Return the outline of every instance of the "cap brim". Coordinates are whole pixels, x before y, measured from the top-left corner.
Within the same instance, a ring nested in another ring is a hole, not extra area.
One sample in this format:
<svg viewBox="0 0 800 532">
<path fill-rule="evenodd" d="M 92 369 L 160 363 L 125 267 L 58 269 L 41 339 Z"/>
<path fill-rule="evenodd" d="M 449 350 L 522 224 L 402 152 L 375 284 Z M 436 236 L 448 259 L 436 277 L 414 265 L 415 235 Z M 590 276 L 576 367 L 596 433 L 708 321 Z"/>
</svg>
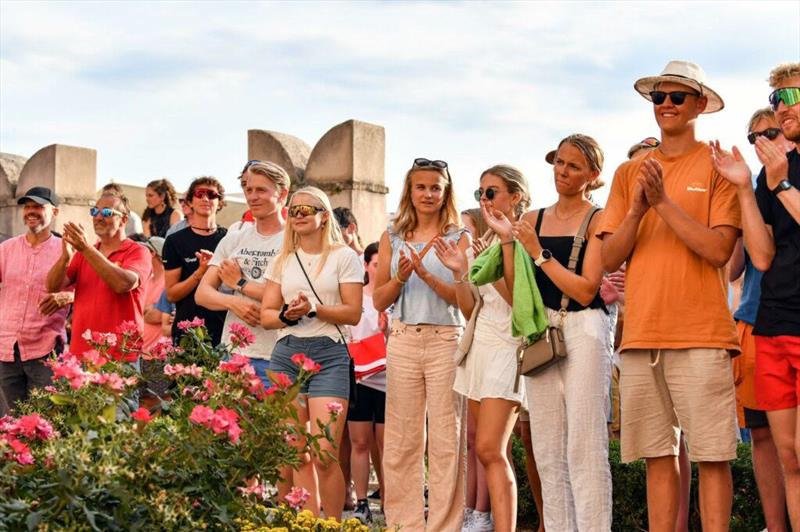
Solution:
<svg viewBox="0 0 800 532">
<path fill-rule="evenodd" d="M 642 95 L 646 100 L 651 101 L 650 92 L 654 90 L 656 85 L 660 83 L 667 82 L 677 83 L 689 87 L 701 93 L 707 98 L 708 102 L 702 114 L 707 114 L 717 112 L 724 108 L 724 102 L 718 93 L 714 91 L 707 86 L 701 84 L 694 80 L 682 76 L 666 75 L 661 75 L 642 78 L 636 81 L 633 88 Z"/>
<path fill-rule="evenodd" d="M 545 157 L 545 161 L 549 164 L 554 164 L 555 157 L 557 152 L 557 150 L 551 150 L 551 151 L 547 153 Z"/>
<path fill-rule="evenodd" d="M 54 205 L 50 200 L 36 196 L 28 195 L 30 196 L 23 196 L 17 200 L 17 204 L 20 205 L 29 200 L 33 201 L 40 205 L 50 204 Z"/>
</svg>

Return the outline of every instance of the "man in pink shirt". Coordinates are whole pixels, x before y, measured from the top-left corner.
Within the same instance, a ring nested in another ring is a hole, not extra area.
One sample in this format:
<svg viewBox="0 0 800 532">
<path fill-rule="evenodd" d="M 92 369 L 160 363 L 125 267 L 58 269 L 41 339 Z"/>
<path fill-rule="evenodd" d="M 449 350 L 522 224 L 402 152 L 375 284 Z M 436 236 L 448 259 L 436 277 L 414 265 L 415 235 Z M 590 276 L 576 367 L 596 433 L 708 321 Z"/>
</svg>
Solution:
<svg viewBox="0 0 800 532">
<path fill-rule="evenodd" d="M 9 413 L 16 401 L 27 399 L 32 389 L 50 384 L 53 373 L 45 363 L 50 352 L 62 350 L 66 339 L 65 324 L 69 303 L 73 300 L 70 292 L 48 294 L 45 288 L 45 279 L 50 266 L 57 260 L 61 252 L 61 239 L 51 233 L 50 225 L 58 212 L 56 197 L 49 188 L 33 187 L 17 201 L 23 207 L 22 216 L 27 229 L 26 233 L 0 243 L 0 343 L 0 417 Z"/>
<path fill-rule="evenodd" d="M 125 226 L 130 209 L 127 198 L 123 195 L 105 192 L 90 210 L 93 220 L 94 231 L 98 238 L 96 245 L 89 244 L 87 232 L 81 224 L 67 222 L 64 226 L 62 253 L 47 275 L 47 289 L 53 293 L 67 286 L 74 286 L 75 294 L 70 351 L 79 355 L 90 348 L 82 336 L 87 329 L 98 332 L 115 332 L 123 321 L 133 321 L 141 334 L 143 328 L 144 284 L 151 275 L 151 259 L 149 251 L 125 236 Z"/>
</svg>

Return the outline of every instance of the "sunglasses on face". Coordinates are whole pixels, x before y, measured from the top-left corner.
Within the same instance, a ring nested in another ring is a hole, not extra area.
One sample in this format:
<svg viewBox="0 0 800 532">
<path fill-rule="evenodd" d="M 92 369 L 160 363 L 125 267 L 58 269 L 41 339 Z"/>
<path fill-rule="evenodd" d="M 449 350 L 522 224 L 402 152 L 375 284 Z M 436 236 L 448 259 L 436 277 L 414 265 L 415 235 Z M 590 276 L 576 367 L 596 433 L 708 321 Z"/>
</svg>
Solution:
<svg viewBox="0 0 800 532">
<path fill-rule="evenodd" d="M 492 188 L 482 189 L 480 188 L 474 191 L 474 197 L 476 201 L 480 202 L 481 198 L 485 196 L 487 200 L 492 201 L 496 196 L 499 192 L 499 189 Z"/>
<path fill-rule="evenodd" d="M 326 210 L 323 208 L 311 205 L 293 205 L 288 210 L 288 216 L 293 218 L 309 216 L 312 216 L 320 212 L 324 212 Z"/>
<path fill-rule="evenodd" d="M 117 215 L 121 217 L 125 214 L 115 209 L 109 208 L 103 208 L 101 209 L 97 207 L 92 207 L 89 212 L 93 218 L 100 214 L 101 214 L 103 218 L 108 218 L 112 216 Z"/>
<path fill-rule="evenodd" d="M 656 105 L 662 105 L 666 100 L 667 96 L 668 96 L 673 105 L 679 106 L 683 104 L 687 96 L 699 96 L 697 92 L 679 91 L 666 92 L 662 91 L 651 91 L 649 94 L 653 103 Z"/>
<path fill-rule="evenodd" d="M 800 103 L 800 87 L 788 87 L 774 90 L 769 96 L 769 102 L 773 111 L 777 110 L 781 101 L 788 107 Z"/>
<path fill-rule="evenodd" d="M 193 194 L 194 198 L 200 199 L 205 198 L 212 200 L 218 199 L 221 197 L 219 193 L 213 190 L 209 189 L 196 189 Z"/>
<path fill-rule="evenodd" d="M 770 140 L 774 140 L 782 131 L 778 128 L 769 128 L 762 131 L 756 132 L 757 131 L 752 132 L 747 135 L 748 142 L 752 145 L 755 145 L 756 140 L 759 136 L 763 136 Z"/>
<path fill-rule="evenodd" d="M 414 161 L 414 167 L 419 168 L 433 167 L 439 169 L 447 169 L 448 165 L 445 161 L 439 160 L 430 160 L 426 158 L 416 158 Z"/>
</svg>

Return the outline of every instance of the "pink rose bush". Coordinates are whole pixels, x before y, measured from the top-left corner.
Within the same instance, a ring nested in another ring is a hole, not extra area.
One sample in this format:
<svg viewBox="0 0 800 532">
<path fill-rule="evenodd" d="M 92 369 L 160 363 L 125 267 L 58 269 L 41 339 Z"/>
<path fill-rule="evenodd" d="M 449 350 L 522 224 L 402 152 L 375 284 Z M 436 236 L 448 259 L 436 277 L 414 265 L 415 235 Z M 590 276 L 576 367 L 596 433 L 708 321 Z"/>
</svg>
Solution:
<svg viewBox="0 0 800 532">
<path fill-rule="evenodd" d="M 166 338 L 144 352 L 134 323 L 122 324 L 115 333 L 83 332 L 91 348 L 80 354 L 66 352 L 49 360 L 53 373 L 53 385 L 33 391 L 31 399 L 21 406 L 17 417 L 0 418 L 0 509 L 4 524 L 13 529 L 27 529 L 46 522 L 51 529 L 82 528 L 114 529 L 120 523 L 140 529 L 227 529 L 232 516 L 246 516 L 250 521 L 265 525 L 276 520 L 275 514 L 255 506 L 276 495 L 267 488 L 276 484 L 281 468 L 298 463 L 298 453 L 319 450 L 318 440 L 331 437 L 329 431 L 313 435 L 289 421 L 296 417 L 294 402 L 301 388 L 320 366 L 301 353 L 292 358 L 299 370 L 296 380 L 282 373 L 268 372 L 266 387 L 247 357 L 232 350 L 252 343 L 254 335 L 245 327 L 231 329 L 231 345 L 211 346 L 202 320 L 194 319 L 181 325 L 186 334 L 175 347 Z M 175 383 L 169 393 L 148 406 L 136 404 L 132 396 L 142 377 L 130 358 L 164 361 L 163 374 Z M 284 502 L 299 510 L 309 496 L 297 487 Z M 342 415 L 342 404 L 331 402 L 331 416 Z M 80 499 L 82 507 L 71 502 Z"/>
</svg>

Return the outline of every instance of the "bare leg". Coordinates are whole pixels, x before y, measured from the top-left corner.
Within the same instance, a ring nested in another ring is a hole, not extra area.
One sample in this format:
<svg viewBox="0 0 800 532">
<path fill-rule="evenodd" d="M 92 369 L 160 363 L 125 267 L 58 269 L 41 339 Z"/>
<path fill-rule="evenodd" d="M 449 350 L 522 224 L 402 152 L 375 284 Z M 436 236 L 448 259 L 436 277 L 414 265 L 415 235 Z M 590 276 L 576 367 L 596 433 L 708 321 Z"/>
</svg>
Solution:
<svg viewBox="0 0 800 532">
<path fill-rule="evenodd" d="M 731 471 L 729 463 L 725 462 L 698 462 L 699 474 L 700 511 L 701 515 L 702 529 L 708 532 L 721 531 L 728 532 L 731 514 L 733 490 Z"/>
<path fill-rule="evenodd" d="M 309 510 L 317 517 L 320 512 L 320 500 L 317 475 L 311 457 L 309 453 L 302 453 L 299 455 L 300 463 L 295 471 L 284 479 L 288 483 L 297 487 L 303 488 L 308 491 L 309 497 L 305 505 L 305 509 Z M 308 397 L 304 395 L 298 397 L 294 403 L 297 410 L 299 424 L 309 431 L 309 414 Z M 302 438 L 292 444 L 297 448 L 302 449 L 308 443 Z M 291 419 L 289 423 L 294 423 Z"/>
<path fill-rule="evenodd" d="M 348 421 L 348 429 L 352 452 L 350 461 L 351 467 L 351 475 L 355 488 L 356 498 L 359 500 L 367 498 L 370 466 L 370 449 L 373 443 L 373 431 L 372 422 L 364 422 Z"/>
<path fill-rule="evenodd" d="M 788 530 L 785 516 L 786 508 L 786 496 L 783 476 L 777 450 L 769 427 L 760 427 L 751 429 L 752 442 L 751 447 L 754 473 L 765 518 L 767 529 L 771 532 L 784 532 Z"/>
<path fill-rule="evenodd" d="M 384 487 L 382 471 L 382 466 L 384 442 L 384 423 L 376 423 L 375 426 L 373 449 L 376 449 L 378 454 L 374 464 L 379 483 L 379 488 L 382 498 L 384 491 Z M 383 510 L 383 503 L 381 503 L 381 507 Z"/>
<path fill-rule="evenodd" d="M 647 496 L 649 532 L 674 532 L 679 503 L 679 471 L 677 457 L 673 456 L 646 458 L 647 472 Z"/>
<path fill-rule="evenodd" d="M 354 510 L 353 487 L 351 472 L 351 463 L 350 463 L 352 452 L 347 422 L 345 424 L 344 431 L 339 449 L 338 456 L 339 463 L 341 468 L 345 484 L 345 495 L 344 510 Z"/>
<path fill-rule="evenodd" d="M 680 499 L 675 527 L 675 532 L 689 532 L 688 524 L 692 470 L 691 465 L 686 447 L 686 441 L 682 432 L 679 438 L 679 466 L 680 488 Z"/>
<path fill-rule="evenodd" d="M 767 412 L 772 437 L 777 449 L 784 475 L 786 498 L 792 529 L 796 531 L 800 530 L 800 432 L 797 427 L 800 423 L 800 408 L 795 407 L 781 410 Z"/>
<path fill-rule="evenodd" d="M 330 442 L 323 438 L 319 440 L 320 448 L 320 453 L 313 456 L 312 461 L 318 477 L 320 500 L 326 516 L 340 520 L 344 504 L 345 494 L 344 478 L 340 467 L 336 459 L 338 449 L 346 422 L 346 416 L 342 413 L 330 426 L 334 441 Z M 308 399 L 308 409 L 312 436 L 321 433 L 316 420 L 326 423 L 330 422 L 330 416 L 326 405 L 331 402 L 339 402 L 343 407 L 343 412 L 347 412 L 348 403 L 346 399 L 331 397 L 316 397 Z"/>
<path fill-rule="evenodd" d="M 517 498 L 516 483 L 512 468 L 506 453 L 507 445 L 517 417 L 516 410 L 519 404 L 503 399 L 483 399 L 480 403 L 480 413 L 476 434 L 476 452 L 485 472 L 496 532 L 513 532 L 516 528 Z"/>
<path fill-rule="evenodd" d="M 468 402 L 467 427 L 467 461 L 466 472 L 467 480 L 466 489 L 465 508 L 476 509 L 477 487 L 477 464 L 478 462 L 475 451 L 475 440 L 476 424 L 478 413 L 477 402 L 470 400 Z"/>
<path fill-rule="evenodd" d="M 539 527 L 537 532 L 545 532 L 543 512 L 543 503 L 541 483 L 536 465 L 535 459 L 532 448 L 531 433 L 530 424 L 528 420 L 520 420 L 518 423 L 519 434 L 525 450 L 526 456 L 526 472 L 539 519 Z"/>
</svg>

